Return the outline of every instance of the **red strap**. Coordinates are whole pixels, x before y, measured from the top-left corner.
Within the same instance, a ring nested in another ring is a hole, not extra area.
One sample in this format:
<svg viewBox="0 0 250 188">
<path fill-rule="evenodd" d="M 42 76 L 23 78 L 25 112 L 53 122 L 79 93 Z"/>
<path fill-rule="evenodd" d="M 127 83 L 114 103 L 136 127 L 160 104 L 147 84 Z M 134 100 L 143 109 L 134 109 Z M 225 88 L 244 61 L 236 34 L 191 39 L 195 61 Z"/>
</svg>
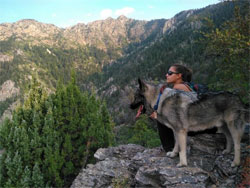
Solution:
<svg viewBox="0 0 250 188">
<path fill-rule="evenodd" d="M 166 85 L 163 85 L 160 90 L 161 95 L 166 87 Z"/>
</svg>

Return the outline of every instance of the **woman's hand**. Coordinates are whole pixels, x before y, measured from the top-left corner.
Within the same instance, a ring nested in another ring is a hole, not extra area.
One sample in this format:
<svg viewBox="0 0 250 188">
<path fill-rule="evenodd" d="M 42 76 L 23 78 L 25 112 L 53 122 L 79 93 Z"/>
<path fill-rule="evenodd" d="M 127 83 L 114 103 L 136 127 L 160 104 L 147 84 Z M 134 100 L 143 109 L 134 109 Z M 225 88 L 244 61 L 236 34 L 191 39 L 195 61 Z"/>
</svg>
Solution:
<svg viewBox="0 0 250 188">
<path fill-rule="evenodd" d="M 150 118 L 155 119 L 157 119 L 157 112 L 155 110 L 150 116 Z"/>
</svg>

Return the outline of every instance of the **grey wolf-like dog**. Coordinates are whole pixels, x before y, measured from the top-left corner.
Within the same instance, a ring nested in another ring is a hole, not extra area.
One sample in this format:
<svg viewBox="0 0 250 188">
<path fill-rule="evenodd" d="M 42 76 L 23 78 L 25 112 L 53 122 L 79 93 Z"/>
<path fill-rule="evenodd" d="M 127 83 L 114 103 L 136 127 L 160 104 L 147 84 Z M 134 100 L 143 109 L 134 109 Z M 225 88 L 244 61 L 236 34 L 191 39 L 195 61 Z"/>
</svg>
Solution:
<svg viewBox="0 0 250 188">
<path fill-rule="evenodd" d="M 244 130 L 247 119 L 247 114 L 248 112 L 244 107 L 238 96 L 228 92 L 220 92 L 207 95 L 198 99 L 196 92 L 188 92 L 167 88 L 163 92 L 159 102 L 157 113 L 157 120 L 173 130 L 176 142 L 173 151 L 167 153 L 167 157 L 175 157 L 179 154 L 180 161 L 177 166 L 179 167 L 183 166 L 187 166 L 187 158 L 186 154 L 187 136 L 188 131 L 200 131 L 215 127 L 215 126 L 219 128 L 221 132 L 225 134 L 227 142 L 226 147 L 222 154 L 226 154 L 231 152 L 232 142 L 234 143 L 234 159 L 231 165 L 232 167 L 240 165 L 240 143 Z M 135 105 L 143 102 L 149 110 L 149 112 L 152 112 L 162 85 L 153 85 L 139 79 L 139 89 L 136 91 L 132 105 Z"/>
</svg>

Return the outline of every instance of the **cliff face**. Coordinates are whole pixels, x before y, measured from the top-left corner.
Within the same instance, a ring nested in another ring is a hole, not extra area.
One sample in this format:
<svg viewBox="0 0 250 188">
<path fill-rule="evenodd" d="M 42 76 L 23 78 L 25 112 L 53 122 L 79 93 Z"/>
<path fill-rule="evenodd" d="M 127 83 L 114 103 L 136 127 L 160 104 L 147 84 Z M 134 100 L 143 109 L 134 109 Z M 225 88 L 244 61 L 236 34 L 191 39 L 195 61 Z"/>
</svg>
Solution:
<svg viewBox="0 0 250 188">
<path fill-rule="evenodd" d="M 186 188 L 225 187 L 236 187 L 241 181 L 241 174 L 243 167 L 235 168 L 231 168 L 230 166 L 233 159 L 233 153 L 223 156 L 221 153 L 225 143 L 225 138 L 222 134 L 210 135 L 205 134 L 188 138 L 188 167 L 179 168 L 175 167 L 179 160 L 179 156 L 172 159 L 167 157 L 165 152 L 159 148 L 148 149 L 138 145 L 121 145 L 117 147 L 112 147 L 104 149 L 99 149 L 95 154 L 95 158 L 99 161 L 95 164 L 90 164 L 80 172 L 70 188 L 89 187 L 151 187 Z M 247 150 L 248 134 L 246 134 L 243 140 L 242 159 L 242 166 L 249 155 L 249 151 Z"/>
</svg>

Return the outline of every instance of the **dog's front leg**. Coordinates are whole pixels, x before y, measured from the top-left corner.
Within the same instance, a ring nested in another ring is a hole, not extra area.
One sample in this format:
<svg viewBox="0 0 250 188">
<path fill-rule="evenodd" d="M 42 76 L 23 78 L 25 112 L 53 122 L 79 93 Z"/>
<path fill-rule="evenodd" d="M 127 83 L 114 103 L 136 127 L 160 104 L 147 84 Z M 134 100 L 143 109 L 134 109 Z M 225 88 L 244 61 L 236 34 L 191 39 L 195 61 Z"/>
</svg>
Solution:
<svg viewBox="0 0 250 188">
<path fill-rule="evenodd" d="M 175 141 L 175 144 L 172 152 L 167 152 L 166 156 L 172 158 L 177 156 L 179 152 L 179 143 L 177 137 L 177 135 L 173 129 Z"/>
<path fill-rule="evenodd" d="M 231 167 L 239 166 L 240 164 L 240 156 L 241 152 L 240 150 L 241 146 L 240 144 L 241 138 L 243 134 L 244 130 L 244 126 L 240 126 L 238 125 L 236 129 L 236 120 L 234 121 L 232 121 L 228 123 L 228 127 L 233 139 L 234 145 L 234 159 L 231 165 Z"/>
<path fill-rule="evenodd" d="M 226 148 L 227 149 L 223 150 L 222 154 L 229 154 L 231 152 L 232 144 L 233 140 L 232 142 L 232 137 L 227 126 L 228 125 L 223 125 L 223 126 L 218 128 L 218 130 L 224 134 L 226 138 Z"/>
<path fill-rule="evenodd" d="M 177 167 L 180 167 L 187 166 L 187 158 L 186 154 L 187 138 L 187 131 L 185 129 L 181 129 L 183 130 L 178 130 L 180 131 L 176 132 L 178 141 L 180 148 L 179 156 L 180 160 L 180 161 L 177 165 Z"/>
</svg>

